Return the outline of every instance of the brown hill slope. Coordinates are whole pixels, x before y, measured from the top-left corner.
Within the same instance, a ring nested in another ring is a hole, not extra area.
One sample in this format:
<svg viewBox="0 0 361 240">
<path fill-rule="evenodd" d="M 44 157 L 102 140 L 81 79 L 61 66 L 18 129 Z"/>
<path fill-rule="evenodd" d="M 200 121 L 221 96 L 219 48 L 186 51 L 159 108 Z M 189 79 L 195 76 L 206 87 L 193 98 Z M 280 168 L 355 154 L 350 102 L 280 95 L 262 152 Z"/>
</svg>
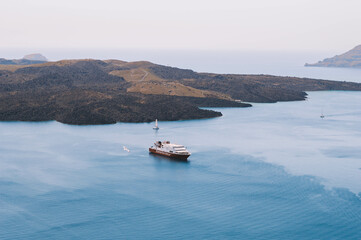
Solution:
<svg viewBox="0 0 361 240">
<path fill-rule="evenodd" d="M 341 90 L 353 90 L 360 91 L 361 84 L 357 83 L 332 81 L 314 79 L 290 77 L 283 77 L 267 75 L 254 75 L 224 74 L 198 73 L 189 70 L 185 70 L 164 66 L 156 65 L 149 68 L 153 73 L 163 78 L 182 83 L 183 85 L 190 86 L 197 89 L 214 91 L 227 95 L 233 99 L 238 99 L 247 102 L 256 102 L 267 103 L 281 101 L 290 101 L 303 100 L 307 97 L 305 91 Z"/>
</svg>

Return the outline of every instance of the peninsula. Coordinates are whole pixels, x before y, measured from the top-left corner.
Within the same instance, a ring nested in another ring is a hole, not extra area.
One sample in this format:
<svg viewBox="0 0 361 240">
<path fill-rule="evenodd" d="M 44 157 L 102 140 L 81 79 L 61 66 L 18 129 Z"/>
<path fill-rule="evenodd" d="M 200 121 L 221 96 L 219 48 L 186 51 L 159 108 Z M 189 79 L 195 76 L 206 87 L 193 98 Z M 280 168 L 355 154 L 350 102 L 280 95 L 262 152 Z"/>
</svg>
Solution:
<svg viewBox="0 0 361 240">
<path fill-rule="evenodd" d="M 198 107 L 251 107 L 247 102 L 270 103 L 280 101 L 293 101 L 304 100 L 307 95 L 304 91 L 344 90 L 361 91 L 361 84 L 349 82 L 342 82 L 292 77 L 282 77 L 266 75 L 253 75 L 198 73 L 191 70 L 165 66 L 143 61 L 137 62 L 128 62 L 117 60 L 101 60 L 86 59 L 82 60 L 66 60 L 30 65 L 0 65 L 0 121 L 42 121 L 55 120 L 63 123 L 80 125 L 91 124 L 109 124 L 119 122 L 148 122 L 156 120 L 179 120 L 208 118 L 222 116 L 220 112 L 202 109 Z"/>
<path fill-rule="evenodd" d="M 322 61 L 312 64 L 305 64 L 306 67 L 331 67 L 352 68 L 361 68 L 361 45 L 359 45 L 347 52 L 340 55 L 337 55 L 331 58 L 327 58 Z"/>
</svg>

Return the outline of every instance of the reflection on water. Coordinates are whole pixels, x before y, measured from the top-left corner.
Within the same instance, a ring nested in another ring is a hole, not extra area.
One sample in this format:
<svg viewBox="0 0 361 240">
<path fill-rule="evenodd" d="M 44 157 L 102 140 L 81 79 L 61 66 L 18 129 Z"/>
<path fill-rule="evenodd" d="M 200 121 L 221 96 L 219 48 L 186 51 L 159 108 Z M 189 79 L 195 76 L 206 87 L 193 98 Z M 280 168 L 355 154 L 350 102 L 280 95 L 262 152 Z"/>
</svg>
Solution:
<svg viewBox="0 0 361 240">
<path fill-rule="evenodd" d="M 13 122 L 0 122 L 0 239 L 227 239 L 357 239 L 361 232 L 361 185 L 361 153 L 360 149 L 361 127 L 361 92 L 319 92 L 310 93 L 308 101 L 271 104 L 255 104 L 253 108 L 239 109 L 220 109 L 225 116 L 216 119 L 170 122 L 159 122 L 160 131 L 154 132 L 152 123 L 136 124 L 121 123 L 103 126 L 71 126 L 53 122 L 35 123 Z M 185 145 L 192 153 L 188 162 L 180 162 L 148 153 L 148 148 L 155 140 L 167 140 Z M 322 109 L 326 116 L 325 120 L 319 117 Z M 124 151 L 123 146 L 128 148 L 131 152 Z"/>
</svg>

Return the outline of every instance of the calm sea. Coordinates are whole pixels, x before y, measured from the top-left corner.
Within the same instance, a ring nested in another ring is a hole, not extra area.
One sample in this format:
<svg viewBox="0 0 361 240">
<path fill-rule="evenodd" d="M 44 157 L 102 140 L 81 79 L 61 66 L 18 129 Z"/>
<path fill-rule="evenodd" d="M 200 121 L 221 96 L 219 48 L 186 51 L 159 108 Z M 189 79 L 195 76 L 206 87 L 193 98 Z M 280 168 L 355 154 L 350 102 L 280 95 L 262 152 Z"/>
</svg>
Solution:
<svg viewBox="0 0 361 240">
<path fill-rule="evenodd" d="M 153 131 L 152 124 L 120 124 L 99 126 L 73 126 L 52 122 L 35 123 L 13 122 L 0 122 L 0 239 L 202 239 L 361 239 L 361 92 L 310 92 L 307 101 L 270 104 L 254 104 L 253 108 L 239 109 L 230 108 L 218 109 L 224 116 L 216 119 L 169 122 L 159 122 L 160 128 L 158 132 Z M 179 53 L 149 53 L 145 59 L 165 64 L 209 72 L 260 73 L 341 80 L 361 81 L 361 70 L 347 69 L 303 68 L 304 62 L 313 62 L 328 56 L 284 53 Z M 178 162 L 148 154 L 148 147 L 157 139 L 165 139 L 186 145 L 192 153 L 188 163 Z M 132 60 L 129 52 L 123 59 Z M 123 150 L 123 145 L 130 149 L 129 153 Z M 319 118 L 321 113 L 325 115 L 324 119 Z"/>
</svg>

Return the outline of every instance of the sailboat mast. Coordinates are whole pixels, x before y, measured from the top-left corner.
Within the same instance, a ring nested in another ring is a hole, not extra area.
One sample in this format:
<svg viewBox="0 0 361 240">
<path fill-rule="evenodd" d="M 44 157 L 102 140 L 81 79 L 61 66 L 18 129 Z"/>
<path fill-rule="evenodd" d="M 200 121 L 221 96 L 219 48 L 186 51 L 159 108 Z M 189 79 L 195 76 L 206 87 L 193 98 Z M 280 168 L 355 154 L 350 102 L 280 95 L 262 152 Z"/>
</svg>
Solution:
<svg viewBox="0 0 361 240">
<path fill-rule="evenodd" d="M 156 118 L 155 122 L 155 126 L 153 128 L 154 130 L 158 130 L 159 129 L 158 124 L 158 120 Z"/>
</svg>

